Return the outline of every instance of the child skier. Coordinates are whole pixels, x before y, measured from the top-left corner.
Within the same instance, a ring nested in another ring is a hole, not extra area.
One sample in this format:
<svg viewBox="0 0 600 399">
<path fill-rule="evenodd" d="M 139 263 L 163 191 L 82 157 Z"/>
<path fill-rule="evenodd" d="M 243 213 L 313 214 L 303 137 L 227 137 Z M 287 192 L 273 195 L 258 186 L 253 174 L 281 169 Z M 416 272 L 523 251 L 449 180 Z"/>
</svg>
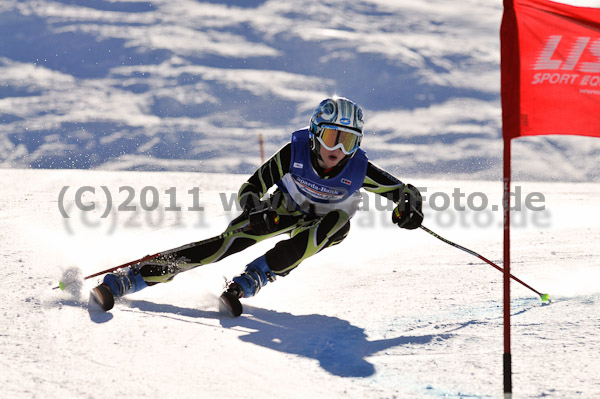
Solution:
<svg viewBox="0 0 600 399">
<path fill-rule="evenodd" d="M 105 276 L 102 283 L 91 292 L 104 310 L 110 310 L 114 304 L 114 298 L 138 291 L 147 286 L 170 281 L 177 273 L 199 266 L 215 262 L 268 238 L 287 233 L 291 238 L 279 242 L 270 250 L 247 265 L 243 273 L 233 278 L 219 299 L 233 316 L 239 316 L 243 310 L 239 299 L 251 297 L 268 283 L 288 274 L 304 260 L 325 248 L 340 243 L 346 236 L 350 228 L 350 220 L 357 211 L 361 199 L 360 188 L 382 195 L 397 204 L 392 214 L 392 221 L 401 228 L 414 229 L 420 226 L 423 219 L 421 194 L 414 186 L 404 183 L 371 163 L 360 146 L 363 135 L 363 114 L 358 105 L 348 99 L 336 96 L 323 100 L 314 111 L 308 127 L 294 132 L 290 142 L 263 164 L 242 186 L 237 194 L 243 213 L 230 223 L 224 234 L 213 239 L 191 244 L 163 253 L 157 258 L 124 268 Z M 274 184 L 278 187 L 268 200 L 263 198 Z"/>
</svg>

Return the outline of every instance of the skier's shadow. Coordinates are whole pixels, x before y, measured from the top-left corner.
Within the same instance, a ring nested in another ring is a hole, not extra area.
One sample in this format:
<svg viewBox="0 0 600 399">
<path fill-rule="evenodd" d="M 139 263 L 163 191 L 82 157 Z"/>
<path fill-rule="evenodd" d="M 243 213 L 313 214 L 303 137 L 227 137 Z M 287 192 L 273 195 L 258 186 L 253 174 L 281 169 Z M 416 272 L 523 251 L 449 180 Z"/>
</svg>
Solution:
<svg viewBox="0 0 600 399">
<path fill-rule="evenodd" d="M 237 318 L 232 318 L 216 311 L 183 308 L 171 305 L 154 304 L 144 301 L 129 301 L 130 306 L 146 312 L 159 312 L 165 317 L 167 313 L 196 318 L 218 318 L 222 327 L 227 328 L 242 327 L 251 331 L 239 338 L 243 341 L 281 352 L 293 354 L 317 360 L 323 369 L 334 375 L 344 377 L 367 377 L 375 374 L 375 366 L 365 359 L 376 353 L 396 346 L 426 344 L 436 340 L 448 339 L 454 334 L 443 334 L 412 336 L 403 335 L 393 338 L 377 340 L 369 340 L 363 328 L 354 325 L 337 317 L 316 314 L 304 315 L 296 315 L 248 306 L 244 306 L 244 316 Z"/>
<path fill-rule="evenodd" d="M 420 344 L 426 344 L 437 338 L 445 339 L 450 338 L 451 334 L 411 336 L 402 335 L 394 338 L 375 340 L 369 340 L 363 328 L 353 325 L 349 322 L 336 317 L 316 314 L 304 315 L 295 315 L 252 307 L 245 307 L 245 312 L 251 314 L 252 318 L 222 319 L 221 324 L 225 327 L 239 326 L 254 330 L 246 335 L 240 337 L 241 340 L 282 352 L 294 354 L 317 360 L 322 368 L 334 375 L 345 377 L 367 377 L 375 374 L 375 366 L 365 359 L 376 353 L 396 346 Z"/>
</svg>

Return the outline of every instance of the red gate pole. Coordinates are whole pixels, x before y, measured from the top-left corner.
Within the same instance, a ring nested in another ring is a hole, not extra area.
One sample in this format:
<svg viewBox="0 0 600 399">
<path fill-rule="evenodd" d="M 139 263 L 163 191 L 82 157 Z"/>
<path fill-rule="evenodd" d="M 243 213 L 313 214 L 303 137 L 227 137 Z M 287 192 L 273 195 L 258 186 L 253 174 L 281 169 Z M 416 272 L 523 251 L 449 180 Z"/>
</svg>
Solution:
<svg viewBox="0 0 600 399">
<path fill-rule="evenodd" d="M 503 282 L 504 294 L 503 309 L 504 331 L 504 353 L 503 358 L 504 390 L 505 395 L 512 393 L 512 373 L 511 350 L 510 300 L 510 278 L 511 274 L 510 269 L 510 213 L 511 203 L 510 199 L 511 195 L 511 137 L 504 137 L 503 176 L 503 201 L 504 223 L 504 275 Z"/>
</svg>

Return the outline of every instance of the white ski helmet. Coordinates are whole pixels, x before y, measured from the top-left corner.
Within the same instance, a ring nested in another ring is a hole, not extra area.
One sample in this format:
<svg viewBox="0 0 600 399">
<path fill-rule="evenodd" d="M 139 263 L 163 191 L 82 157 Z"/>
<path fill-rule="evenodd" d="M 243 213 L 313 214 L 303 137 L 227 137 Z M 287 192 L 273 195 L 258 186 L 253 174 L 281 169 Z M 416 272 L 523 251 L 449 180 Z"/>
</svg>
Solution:
<svg viewBox="0 0 600 399">
<path fill-rule="evenodd" d="M 352 155 L 359 146 L 363 135 L 363 113 L 360 107 L 352 101 L 344 97 L 333 96 L 322 101 L 314 111 L 310 119 L 309 128 L 312 149 L 318 156 L 320 148 L 319 138 L 320 138 L 324 128 L 339 128 L 339 130 L 346 131 L 354 133 L 357 137 L 355 146 L 351 152 L 345 151 L 347 155 Z"/>
</svg>

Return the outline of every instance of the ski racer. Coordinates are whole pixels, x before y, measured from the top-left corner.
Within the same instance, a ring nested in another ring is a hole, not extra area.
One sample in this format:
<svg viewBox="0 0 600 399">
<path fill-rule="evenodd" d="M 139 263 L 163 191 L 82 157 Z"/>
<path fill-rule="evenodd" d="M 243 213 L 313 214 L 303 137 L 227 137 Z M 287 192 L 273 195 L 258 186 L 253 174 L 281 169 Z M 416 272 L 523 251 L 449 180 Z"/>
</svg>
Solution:
<svg viewBox="0 0 600 399">
<path fill-rule="evenodd" d="M 243 213 L 231 222 L 222 236 L 163 253 L 158 258 L 142 262 L 105 275 L 102 284 L 92 290 L 93 296 L 105 311 L 114 307 L 114 298 L 138 291 L 147 286 L 171 281 L 176 274 L 195 267 L 215 262 L 266 239 L 286 233 L 290 238 L 279 242 L 263 255 L 249 263 L 243 272 L 231 280 L 219 300 L 233 316 L 239 316 L 243 310 L 239 299 L 253 297 L 264 285 L 288 274 L 309 257 L 328 247 L 341 243 L 349 232 L 351 219 L 358 209 L 361 199 L 360 188 L 383 196 L 397 204 L 392 213 L 392 221 L 403 229 L 417 229 L 423 220 L 421 195 L 416 187 L 403 182 L 371 163 L 360 146 L 363 136 L 363 112 L 357 104 L 346 98 L 334 96 L 323 100 L 313 112 L 308 127 L 293 132 L 291 140 L 259 168 L 240 188 L 238 197 Z M 277 189 L 265 199 L 268 190 L 274 185 Z"/>
</svg>

